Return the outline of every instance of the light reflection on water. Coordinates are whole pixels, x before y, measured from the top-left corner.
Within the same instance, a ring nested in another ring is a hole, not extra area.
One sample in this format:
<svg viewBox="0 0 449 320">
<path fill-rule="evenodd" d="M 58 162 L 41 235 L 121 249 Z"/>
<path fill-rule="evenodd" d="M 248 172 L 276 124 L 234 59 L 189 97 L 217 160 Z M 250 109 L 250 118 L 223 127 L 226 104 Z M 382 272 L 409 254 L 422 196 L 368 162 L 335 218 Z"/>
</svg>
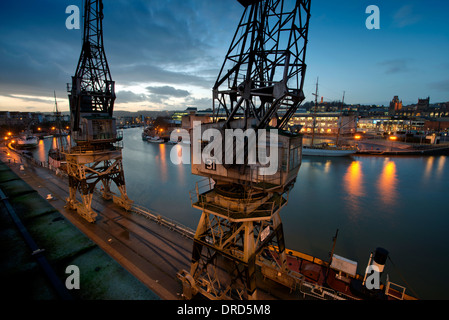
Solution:
<svg viewBox="0 0 449 320">
<path fill-rule="evenodd" d="M 347 194 L 346 198 L 346 203 L 350 216 L 354 219 L 362 213 L 360 198 L 364 196 L 365 192 L 363 182 L 363 175 L 360 161 L 353 161 L 349 166 L 343 180 L 343 186 Z"/>
<path fill-rule="evenodd" d="M 380 174 L 377 186 L 378 186 L 378 191 L 380 196 L 379 200 L 383 203 L 385 209 L 390 208 L 395 205 L 395 201 L 397 200 L 397 184 L 396 165 L 394 161 L 391 161 L 388 157 L 384 161 L 383 166 L 382 173 Z"/>
<path fill-rule="evenodd" d="M 313 255 L 326 261 L 332 245 L 332 239 L 336 229 L 340 230 L 335 253 L 359 263 L 358 272 L 363 273 L 371 251 L 380 246 L 387 249 L 398 270 L 387 264 L 387 272 L 391 281 L 401 284 L 402 275 L 422 298 L 449 299 L 446 289 L 449 283 L 440 273 L 441 266 L 449 265 L 446 234 L 449 227 L 447 193 L 449 189 L 449 174 L 447 157 L 357 157 L 333 158 L 304 157 L 295 186 L 289 195 L 289 202 L 281 213 L 285 235 L 286 247 Z M 169 156 L 173 147 L 177 153 L 182 151 L 179 145 L 152 144 L 141 140 L 141 128 L 124 130 L 124 143 L 123 160 L 128 196 L 137 203 L 190 227 L 195 230 L 201 213 L 191 207 L 189 192 L 202 177 L 191 175 L 190 165 L 172 163 Z M 53 139 L 45 139 L 34 151 L 34 157 L 44 161 Z"/>
</svg>

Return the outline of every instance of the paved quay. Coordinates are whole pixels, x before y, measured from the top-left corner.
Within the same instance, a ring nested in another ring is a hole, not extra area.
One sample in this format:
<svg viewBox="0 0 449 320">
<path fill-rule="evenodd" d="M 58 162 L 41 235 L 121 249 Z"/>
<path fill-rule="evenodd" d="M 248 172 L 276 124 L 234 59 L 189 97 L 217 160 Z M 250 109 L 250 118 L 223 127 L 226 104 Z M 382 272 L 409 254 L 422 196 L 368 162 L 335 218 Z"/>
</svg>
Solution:
<svg viewBox="0 0 449 320">
<path fill-rule="evenodd" d="M 17 194 L 33 194 L 38 197 L 29 200 L 18 197 L 16 202 L 17 212 L 24 220 L 32 235 L 37 238 L 41 237 L 46 254 L 52 256 L 54 251 L 60 252 L 66 265 L 75 264 L 64 257 L 76 255 L 69 251 L 76 247 L 76 241 L 86 242 L 78 249 L 80 258 L 86 260 L 86 265 L 91 264 L 104 293 L 96 295 L 97 287 L 87 288 L 83 291 L 91 290 L 92 294 L 82 295 L 83 290 L 79 290 L 78 296 L 83 299 L 155 299 L 174 300 L 181 299 L 182 285 L 176 277 L 176 272 L 189 266 L 191 254 L 192 241 L 184 236 L 141 215 L 125 211 L 110 201 L 106 201 L 95 194 L 92 207 L 99 213 L 96 224 L 89 223 L 74 212 L 64 208 L 65 200 L 68 195 L 68 183 L 65 178 L 56 176 L 53 171 L 32 164 L 27 160 L 3 146 L 0 151 L 2 179 L 0 185 L 9 196 L 21 181 L 25 182 L 23 187 L 28 191 L 21 190 Z M 19 256 L 26 256 L 26 249 L 21 242 L 19 236 L 15 234 L 14 241 L 23 246 L 18 250 L 9 250 L 7 259 L 3 259 L 2 268 L 13 273 L 24 264 Z M 109 266 L 118 261 L 118 266 L 114 267 L 114 272 L 100 275 L 104 267 L 96 265 L 99 259 L 95 254 L 89 259 L 87 253 L 92 251 L 99 255 L 103 254 L 104 263 Z M 15 228 L 10 224 L 8 228 L 2 227 L 2 237 L 7 243 Z M 58 223 L 72 226 L 69 230 L 53 230 Z M 33 215 L 46 220 L 42 223 L 28 213 L 29 207 L 38 212 Z M 68 275 L 58 265 L 59 275 L 63 283 Z M 80 266 L 81 286 L 83 286 L 83 275 L 87 275 L 89 271 Z M 45 201 L 48 194 L 52 194 L 53 200 Z M 79 233 L 78 238 L 70 233 Z M 2 220 L 6 219 L 4 214 L 2 209 Z M 50 299 L 55 296 L 43 295 Z M 35 298 L 41 295 L 37 291 Z M 88 250 L 91 246 L 96 250 Z M 16 274 L 17 280 L 21 274 Z M 26 257 L 31 261 L 33 257 Z M 129 274 L 123 277 L 124 272 Z M 47 228 L 49 223 L 52 228 Z M 23 170 L 19 169 L 23 165 Z"/>
</svg>

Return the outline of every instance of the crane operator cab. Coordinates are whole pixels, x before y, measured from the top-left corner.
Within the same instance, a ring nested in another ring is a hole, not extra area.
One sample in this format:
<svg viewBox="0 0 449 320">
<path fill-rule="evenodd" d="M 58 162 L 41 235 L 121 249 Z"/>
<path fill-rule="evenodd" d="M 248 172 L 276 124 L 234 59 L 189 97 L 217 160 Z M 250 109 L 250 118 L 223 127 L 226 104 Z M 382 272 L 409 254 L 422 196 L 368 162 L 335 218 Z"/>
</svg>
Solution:
<svg viewBox="0 0 449 320">
<path fill-rule="evenodd" d="M 268 126 L 266 129 L 256 129 L 256 119 L 247 119 L 246 122 L 250 124 L 246 130 L 242 130 L 245 119 L 237 119 L 230 122 L 230 128 L 224 129 L 222 122 L 202 124 L 198 123 L 191 129 L 191 170 L 193 174 L 208 177 L 223 183 L 237 183 L 263 190 L 281 193 L 295 182 L 301 164 L 302 154 L 302 134 Z"/>
</svg>

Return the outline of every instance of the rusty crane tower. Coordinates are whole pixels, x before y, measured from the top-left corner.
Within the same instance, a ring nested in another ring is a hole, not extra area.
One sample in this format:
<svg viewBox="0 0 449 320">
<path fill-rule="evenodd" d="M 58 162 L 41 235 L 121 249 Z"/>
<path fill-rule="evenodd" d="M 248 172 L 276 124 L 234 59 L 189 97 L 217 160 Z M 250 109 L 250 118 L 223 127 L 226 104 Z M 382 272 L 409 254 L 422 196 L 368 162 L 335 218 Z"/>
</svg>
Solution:
<svg viewBox="0 0 449 320">
<path fill-rule="evenodd" d="M 216 157 L 209 159 L 203 155 L 199 163 L 191 162 L 192 173 L 206 178 L 204 185 L 197 184 L 195 191 L 191 193 L 192 206 L 203 211 L 195 234 L 190 271 L 182 270 L 177 274 L 183 285 L 183 294 L 187 299 L 199 294 L 210 299 L 257 299 L 256 273 L 261 272 L 265 276 L 281 281 L 290 276 L 286 264 L 284 239 L 280 211 L 287 203 L 289 191 L 294 185 L 301 162 L 302 136 L 287 130 L 288 122 L 304 99 L 303 88 L 306 67 L 305 60 L 310 12 L 310 0 L 237 0 L 245 8 L 213 89 L 213 123 L 201 124 L 201 152 L 205 146 L 203 133 L 209 129 L 219 130 L 225 138 L 227 129 L 236 130 L 255 130 L 257 139 L 256 143 L 244 137 L 244 163 L 216 161 Z M 265 147 L 278 158 L 276 172 L 272 174 L 261 174 L 266 165 L 261 162 L 250 163 L 250 149 Z M 231 151 L 235 161 L 238 148 L 236 138 L 229 147 L 220 150 L 225 153 Z M 274 265 L 263 257 L 267 252 L 276 255 L 278 263 Z M 194 136 L 195 127 L 191 134 L 192 147 L 191 154 L 195 152 L 194 145 L 198 137 Z M 260 134 L 264 129 L 266 134 L 265 139 Z M 274 145 L 271 138 L 277 136 Z"/>
<path fill-rule="evenodd" d="M 69 180 L 69 197 L 66 202 L 70 209 L 75 210 L 89 222 L 95 222 L 97 213 L 92 210 L 92 196 L 96 185 L 100 180 L 102 183 L 102 194 L 105 199 L 112 199 L 117 204 L 129 211 L 133 202 L 127 197 L 122 161 L 122 134 L 116 130 L 116 121 L 113 117 L 113 110 L 115 98 L 115 84 L 112 79 L 104 49 L 102 24 L 103 16 L 103 0 L 85 0 L 84 11 L 84 26 L 83 41 L 81 53 L 75 74 L 72 78 L 72 83 L 68 85 L 71 121 L 72 138 L 75 143 L 65 150 Z M 120 192 L 120 196 L 114 194 L 110 189 L 111 181 L 116 184 Z M 80 194 L 81 202 L 76 199 L 77 190 Z"/>
</svg>

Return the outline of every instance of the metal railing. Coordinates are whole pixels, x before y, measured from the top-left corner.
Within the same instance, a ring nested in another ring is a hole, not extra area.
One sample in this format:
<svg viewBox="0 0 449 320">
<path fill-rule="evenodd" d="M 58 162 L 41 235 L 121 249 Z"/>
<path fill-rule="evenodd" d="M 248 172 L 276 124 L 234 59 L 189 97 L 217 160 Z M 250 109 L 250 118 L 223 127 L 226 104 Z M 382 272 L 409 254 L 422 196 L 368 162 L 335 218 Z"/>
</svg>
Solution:
<svg viewBox="0 0 449 320">
<path fill-rule="evenodd" d="M 387 280 L 386 284 L 385 293 L 386 295 L 396 299 L 403 300 L 405 295 L 405 292 L 406 288 L 397 284 L 391 282 Z"/>
<path fill-rule="evenodd" d="M 164 226 L 173 231 L 175 231 L 188 238 L 193 240 L 195 233 L 195 231 L 188 227 L 183 225 L 176 221 L 163 216 L 160 214 L 153 212 L 147 208 L 137 205 L 133 205 L 130 211 L 136 213 L 154 221 L 163 226 Z"/>
<path fill-rule="evenodd" d="M 272 196 L 271 201 L 261 200 L 254 200 L 250 198 L 242 199 L 233 199 L 227 202 L 226 206 L 221 205 L 213 201 L 216 195 L 215 193 L 211 195 L 214 183 L 208 177 L 197 182 L 194 189 L 189 192 L 191 205 L 217 213 L 228 218 L 249 218 L 250 216 L 259 217 L 263 216 L 266 217 L 271 217 L 275 212 L 283 207 L 288 201 L 288 192 L 287 195 L 287 199 L 285 199 L 281 196 L 276 197 Z"/>
</svg>

